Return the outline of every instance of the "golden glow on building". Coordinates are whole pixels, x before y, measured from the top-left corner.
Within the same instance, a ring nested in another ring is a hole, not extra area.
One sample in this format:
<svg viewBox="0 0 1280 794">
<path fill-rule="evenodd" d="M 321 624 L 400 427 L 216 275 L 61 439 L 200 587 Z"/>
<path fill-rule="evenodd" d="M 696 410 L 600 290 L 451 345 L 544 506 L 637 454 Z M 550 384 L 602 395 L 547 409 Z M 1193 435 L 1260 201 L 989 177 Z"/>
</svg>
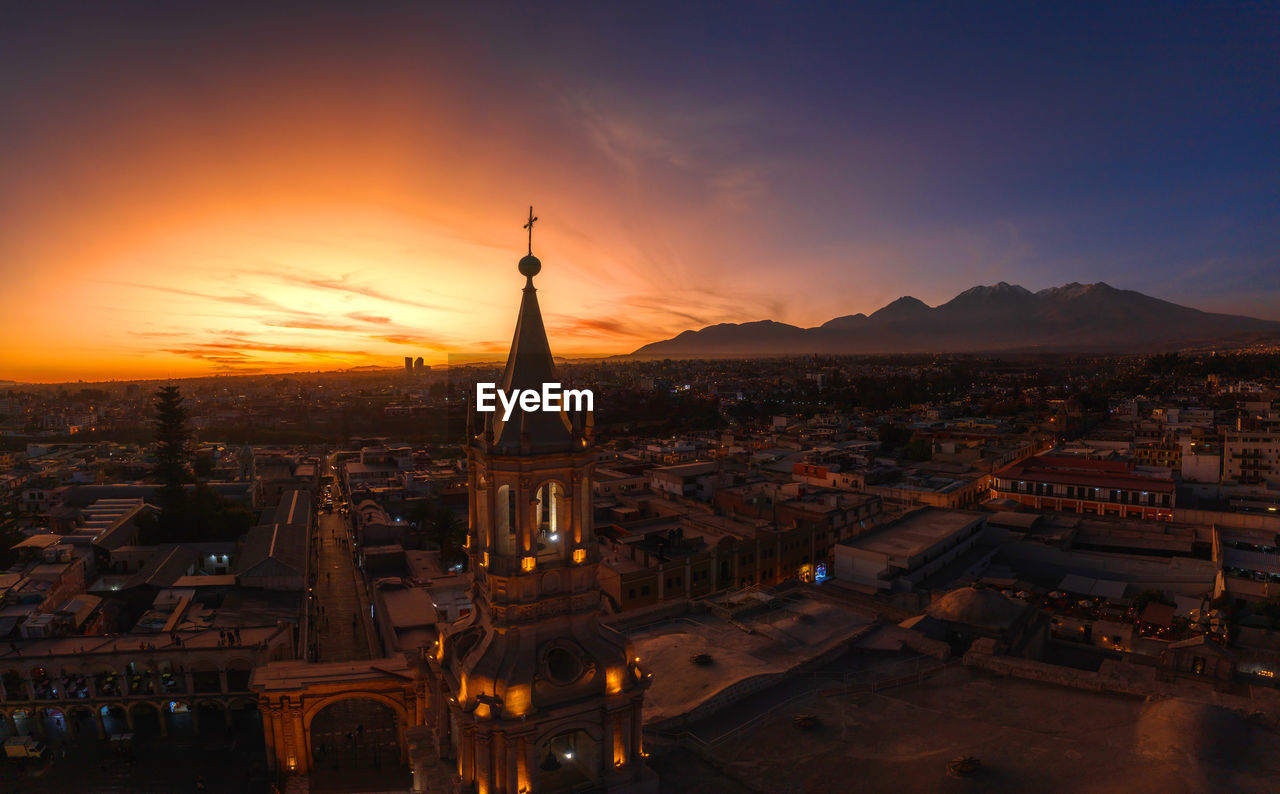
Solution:
<svg viewBox="0 0 1280 794">
<path fill-rule="evenodd" d="M 504 694 L 504 712 L 510 716 L 522 716 L 530 711 L 532 706 L 531 699 L 531 687 L 526 685 L 508 687 Z"/>
<path fill-rule="evenodd" d="M 627 762 L 627 753 L 626 738 L 623 734 L 622 725 L 622 720 L 618 718 L 615 722 L 613 733 L 613 750 L 612 748 L 613 762 L 615 767 L 625 766 Z"/>
<path fill-rule="evenodd" d="M 578 548 L 573 551 L 573 562 L 577 564 L 585 563 L 586 559 L 586 550 L 583 548 Z"/>
<path fill-rule="evenodd" d="M 536 565 L 536 558 L 532 555 L 527 555 L 522 558 L 521 565 L 523 571 L 530 572 L 534 570 Z"/>
<path fill-rule="evenodd" d="M 520 743 L 520 751 L 517 756 L 517 779 L 518 791 L 522 794 L 529 792 L 531 783 L 527 761 L 527 755 L 524 751 L 525 747 L 525 740 L 522 739 Z"/>
<path fill-rule="evenodd" d="M 606 690 L 608 694 L 616 694 L 622 690 L 623 674 L 623 669 L 611 667 L 606 669 Z"/>
</svg>

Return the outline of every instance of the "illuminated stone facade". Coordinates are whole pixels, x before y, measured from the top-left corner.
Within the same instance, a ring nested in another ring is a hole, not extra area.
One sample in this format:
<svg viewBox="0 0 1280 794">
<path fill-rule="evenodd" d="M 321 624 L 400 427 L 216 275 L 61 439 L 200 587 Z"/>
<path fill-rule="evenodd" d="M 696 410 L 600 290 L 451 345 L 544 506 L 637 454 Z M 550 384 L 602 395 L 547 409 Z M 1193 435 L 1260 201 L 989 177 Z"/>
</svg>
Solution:
<svg viewBox="0 0 1280 794">
<path fill-rule="evenodd" d="M 425 660 L 429 732 L 436 754 L 456 770 L 453 787 L 485 794 L 562 791 L 580 787 L 613 792 L 656 792 L 656 778 L 644 763 L 641 713 L 648 676 L 625 637 L 600 623 L 601 595 L 597 579 L 599 552 L 593 530 L 591 481 L 596 462 L 589 414 L 517 412 L 504 422 L 500 414 L 473 414 L 468 451 L 470 487 L 468 547 L 475 612 L 441 630 L 441 639 Z M 532 281 L 541 264 L 530 255 L 521 261 L 520 272 L 528 277 L 515 335 L 501 387 L 530 389 L 557 380 Z M 432 782 L 419 779 L 419 789 L 432 788 Z"/>
</svg>

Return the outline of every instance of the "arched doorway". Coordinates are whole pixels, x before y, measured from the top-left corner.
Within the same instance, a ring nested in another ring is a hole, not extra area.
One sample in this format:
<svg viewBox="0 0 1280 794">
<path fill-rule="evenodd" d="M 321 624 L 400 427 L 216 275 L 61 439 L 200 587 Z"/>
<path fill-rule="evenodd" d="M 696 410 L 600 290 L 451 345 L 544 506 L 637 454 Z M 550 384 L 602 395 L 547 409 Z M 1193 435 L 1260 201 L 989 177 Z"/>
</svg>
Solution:
<svg viewBox="0 0 1280 794">
<path fill-rule="evenodd" d="M 128 716 L 124 707 L 117 705 L 108 705 L 100 707 L 100 713 L 103 720 L 105 732 L 109 735 L 121 734 L 131 732 Z"/>
<path fill-rule="evenodd" d="M 327 770 L 395 767 L 401 764 L 401 725 L 396 710 L 387 704 L 371 698 L 358 696 L 335 701 L 320 709 L 311 720 L 309 734 L 313 768 L 319 771 Z"/>
<path fill-rule="evenodd" d="M 539 789 L 549 791 L 569 790 L 592 783 L 598 779 L 600 766 L 599 742 L 582 729 L 573 729 L 556 734 L 546 741 L 539 744 Z"/>
<path fill-rule="evenodd" d="M 249 698 L 242 698 L 231 701 L 230 706 L 230 720 L 232 733 L 237 736 L 240 741 L 252 744 L 256 743 L 261 744 L 263 735 L 263 720 L 256 701 Z"/>
<path fill-rule="evenodd" d="M 42 707 L 37 709 L 37 713 L 41 722 L 42 734 L 48 743 L 64 740 L 68 737 L 70 728 L 64 711 L 57 707 Z"/>
<path fill-rule="evenodd" d="M 14 735 L 21 736 L 31 736 L 37 733 L 36 718 L 33 710 L 28 708 L 19 708 L 13 710 L 11 713 L 12 722 L 14 727 Z"/>
<path fill-rule="evenodd" d="M 129 708 L 133 718 L 133 732 L 140 738 L 149 738 L 161 735 L 165 732 L 162 720 L 162 716 L 155 705 L 149 702 L 142 701 L 131 704 Z"/>
<path fill-rule="evenodd" d="M 212 700 L 203 700 L 196 703 L 194 718 L 197 732 L 203 737 L 219 736 L 225 734 L 227 729 L 227 718 L 225 704 Z"/>
<path fill-rule="evenodd" d="M 195 723 L 196 713 L 189 702 L 180 700 L 165 701 L 161 705 L 165 712 L 164 716 L 168 725 L 168 735 L 173 736 L 195 736 Z"/>
<path fill-rule="evenodd" d="M 69 709 L 67 715 L 68 726 L 73 736 L 84 739 L 98 737 L 98 725 L 94 715 L 94 709 L 88 706 L 74 706 Z"/>
</svg>

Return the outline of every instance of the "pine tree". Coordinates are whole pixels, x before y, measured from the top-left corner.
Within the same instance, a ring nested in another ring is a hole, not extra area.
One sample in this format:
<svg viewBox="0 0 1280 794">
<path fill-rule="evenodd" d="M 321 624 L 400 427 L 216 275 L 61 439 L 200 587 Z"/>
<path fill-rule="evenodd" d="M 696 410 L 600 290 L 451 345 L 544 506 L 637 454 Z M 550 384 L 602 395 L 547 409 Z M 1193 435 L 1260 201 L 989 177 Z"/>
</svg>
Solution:
<svg viewBox="0 0 1280 794">
<path fill-rule="evenodd" d="M 182 531 L 185 509 L 185 485 L 192 480 L 188 469 L 190 432 L 187 425 L 187 412 L 182 403 L 182 396 L 177 386 L 163 386 L 155 394 L 155 415 L 153 422 L 155 426 L 156 458 L 155 476 L 160 485 L 159 498 L 161 510 L 161 525 L 165 535 L 171 540 Z"/>
</svg>

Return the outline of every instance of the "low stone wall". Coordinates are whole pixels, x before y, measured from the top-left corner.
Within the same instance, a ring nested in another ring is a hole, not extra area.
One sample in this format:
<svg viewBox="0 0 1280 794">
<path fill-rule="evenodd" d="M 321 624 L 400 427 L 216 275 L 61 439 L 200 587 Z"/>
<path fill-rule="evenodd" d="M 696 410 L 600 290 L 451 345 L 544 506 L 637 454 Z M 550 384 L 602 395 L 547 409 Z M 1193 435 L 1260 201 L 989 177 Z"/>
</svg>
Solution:
<svg viewBox="0 0 1280 794">
<path fill-rule="evenodd" d="M 601 622 L 621 632 L 625 633 L 641 627 L 685 616 L 703 614 L 707 612 L 707 605 L 700 601 L 691 601 L 687 599 L 679 599 L 610 615 L 602 616 Z"/>
<path fill-rule="evenodd" d="M 918 632 L 908 629 L 898 629 L 899 634 L 895 634 L 895 637 L 900 637 L 904 646 L 920 654 L 944 661 L 951 657 L 951 646 L 943 641 L 932 639 Z"/>
<path fill-rule="evenodd" d="M 1098 672 L 1081 670 L 1028 659 L 996 655 L 990 652 L 989 640 L 980 640 L 963 656 L 963 664 L 998 674 L 1091 691 L 1115 693 L 1147 698 L 1173 698 L 1219 706 L 1274 726 L 1280 718 L 1280 690 L 1252 687 L 1250 697 L 1219 692 L 1200 682 L 1183 680 L 1172 682 L 1156 680 L 1154 668 L 1115 660 L 1105 660 Z"/>
<path fill-rule="evenodd" d="M 1151 688 L 1135 682 L 1106 675 L 1100 672 L 1088 671 L 1020 658 L 994 655 L 978 650 L 971 650 L 963 656 L 963 664 L 998 674 L 1011 676 L 1069 687 L 1094 691 L 1107 691 L 1147 697 L 1158 693 Z"/>
</svg>

